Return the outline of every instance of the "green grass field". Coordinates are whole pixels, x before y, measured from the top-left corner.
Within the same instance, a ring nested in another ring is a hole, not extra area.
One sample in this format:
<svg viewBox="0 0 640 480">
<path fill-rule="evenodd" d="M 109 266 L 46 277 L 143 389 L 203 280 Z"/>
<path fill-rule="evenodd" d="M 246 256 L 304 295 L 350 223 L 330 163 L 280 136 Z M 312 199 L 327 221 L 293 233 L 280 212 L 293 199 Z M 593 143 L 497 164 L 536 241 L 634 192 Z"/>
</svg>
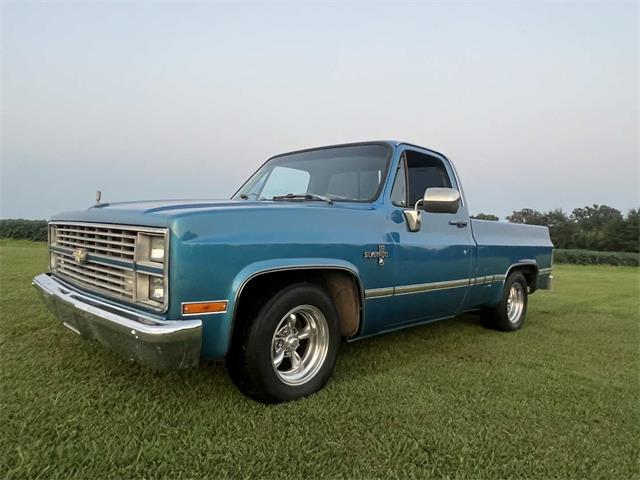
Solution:
<svg viewBox="0 0 640 480">
<path fill-rule="evenodd" d="M 258 477 L 315 478 L 319 477 L 452 478 L 637 478 L 640 440 L 639 335 L 639 269 L 628 267 L 557 266 L 555 290 L 531 296 L 527 321 L 522 331 L 506 334 L 483 329 L 473 315 L 344 345 L 332 380 L 321 393 L 294 403 L 268 407 L 247 399 L 233 387 L 222 364 L 206 364 L 194 370 L 159 374 L 131 364 L 94 343 L 84 341 L 57 323 L 41 304 L 29 281 L 47 267 L 45 245 L 20 241 L 0 241 L 0 388 L 0 478 L 139 478 Z"/>
</svg>

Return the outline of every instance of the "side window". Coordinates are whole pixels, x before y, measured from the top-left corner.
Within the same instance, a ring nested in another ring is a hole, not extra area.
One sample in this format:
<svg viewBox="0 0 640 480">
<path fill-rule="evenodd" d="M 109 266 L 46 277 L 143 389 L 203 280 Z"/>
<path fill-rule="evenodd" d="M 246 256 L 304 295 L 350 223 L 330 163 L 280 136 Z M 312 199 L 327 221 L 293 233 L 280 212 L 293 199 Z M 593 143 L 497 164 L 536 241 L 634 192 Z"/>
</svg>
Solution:
<svg viewBox="0 0 640 480">
<path fill-rule="evenodd" d="M 442 161 L 435 157 L 412 151 L 406 151 L 407 166 L 408 172 L 408 189 L 409 207 L 413 207 L 418 200 L 422 198 L 426 189 L 436 187 L 444 187 L 451 188 L 452 184 L 446 169 Z"/>
<path fill-rule="evenodd" d="M 285 195 L 290 193 L 297 194 L 302 194 L 307 193 L 310 179 L 310 174 L 306 171 L 287 167 L 277 166 L 273 170 L 267 179 L 263 188 L 260 196 L 269 199 L 275 196 Z"/>
<path fill-rule="evenodd" d="M 391 194 L 391 198 L 392 204 L 398 206 L 405 207 L 407 203 L 406 186 L 406 181 L 405 158 L 404 153 L 400 159 L 400 163 L 397 170 Z"/>
</svg>

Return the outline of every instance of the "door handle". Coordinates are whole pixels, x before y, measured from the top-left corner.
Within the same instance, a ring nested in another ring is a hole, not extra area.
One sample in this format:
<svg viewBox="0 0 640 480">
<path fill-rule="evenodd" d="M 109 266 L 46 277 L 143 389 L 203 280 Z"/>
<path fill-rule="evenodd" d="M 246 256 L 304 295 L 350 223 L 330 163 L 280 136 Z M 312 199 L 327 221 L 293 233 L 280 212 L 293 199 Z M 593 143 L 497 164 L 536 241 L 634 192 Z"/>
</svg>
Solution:
<svg viewBox="0 0 640 480">
<path fill-rule="evenodd" d="M 468 222 L 465 220 L 452 220 L 448 222 L 450 223 L 448 224 L 453 225 L 459 228 L 463 228 L 467 226 Z"/>
</svg>

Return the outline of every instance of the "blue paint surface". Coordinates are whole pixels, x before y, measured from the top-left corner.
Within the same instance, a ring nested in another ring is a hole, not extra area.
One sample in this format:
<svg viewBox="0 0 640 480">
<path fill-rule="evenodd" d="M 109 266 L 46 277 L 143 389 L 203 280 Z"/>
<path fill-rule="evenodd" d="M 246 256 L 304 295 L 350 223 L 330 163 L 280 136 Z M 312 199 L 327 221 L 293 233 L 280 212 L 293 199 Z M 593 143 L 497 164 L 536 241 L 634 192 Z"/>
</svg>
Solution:
<svg viewBox="0 0 640 480">
<path fill-rule="evenodd" d="M 405 149 L 413 149 L 441 157 L 454 179 L 454 168 L 444 156 L 422 148 L 389 141 L 393 152 L 388 177 L 378 198 L 371 203 L 254 201 L 250 200 L 154 201 L 103 204 L 81 211 L 67 212 L 54 216 L 52 220 L 79 221 L 161 227 L 170 228 L 169 281 L 169 308 L 164 317 L 171 319 L 181 319 L 181 302 L 229 300 L 228 313 L 202 316 L 204 326 L 202 358 L 223 358 L 228 350 L 238 294 L 244 283 L 261 272 L 298 267 L 336 268 L 349 271 L 358 279 L 362 290 L 474 278 L 487 275 L 505 275 L 513 264 L 526 263 L 541 269 L 551 267 L 552 247 L 547 228 L 469 220 L 468 207 L 464 203 L 456 214 L 423 213 L 422 228 L 418 233 L 408 231 L 401 209 L 390 202 L 391 189 L 401 152 Z M 355 339 L 413 324 L 436 320 L 498 302 L 503 283 L 494 283 L 403 295 L 369 298 L 364 301 L 362 324 Z M 381 267 L 376 259 L 364 258 L 364 251 L 376 251 L 382 244 L 390 255 Z M 466 228 L 453 227 L 448 221 L 460 219 L 469 221 Z M 456 178 L 457 188 L 463 189 Z"/>
</svg>

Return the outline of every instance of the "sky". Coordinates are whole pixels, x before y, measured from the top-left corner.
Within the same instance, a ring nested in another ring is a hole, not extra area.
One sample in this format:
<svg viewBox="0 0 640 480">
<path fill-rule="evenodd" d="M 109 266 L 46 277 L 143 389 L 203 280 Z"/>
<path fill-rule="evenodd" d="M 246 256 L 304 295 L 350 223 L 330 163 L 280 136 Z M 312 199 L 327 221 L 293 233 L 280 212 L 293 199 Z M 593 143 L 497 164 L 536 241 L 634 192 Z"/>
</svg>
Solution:
<svg viewBox="0 0 640 480">
<path fill-rule="evenodd" d="M 48 218 L 58 211 L 89 207 L 99 189 L 105 202 L 163 198 L 228 198 L 263 161 L 274 154 L 313 146 L 387 138 L 407 141 L 441 151 L 455 163 L 472 213 L 493 213 L 502 217 L 519 208 L 570 210 L 597 202 L 623 210 L 640 206 L 639 189 L 638 4 L 634 3 L 360 3 L 341 4 L 273 3 L 55 3 L 5 2 L 1 4 L 1 121 L 0 218 Z"/>
</svg>

